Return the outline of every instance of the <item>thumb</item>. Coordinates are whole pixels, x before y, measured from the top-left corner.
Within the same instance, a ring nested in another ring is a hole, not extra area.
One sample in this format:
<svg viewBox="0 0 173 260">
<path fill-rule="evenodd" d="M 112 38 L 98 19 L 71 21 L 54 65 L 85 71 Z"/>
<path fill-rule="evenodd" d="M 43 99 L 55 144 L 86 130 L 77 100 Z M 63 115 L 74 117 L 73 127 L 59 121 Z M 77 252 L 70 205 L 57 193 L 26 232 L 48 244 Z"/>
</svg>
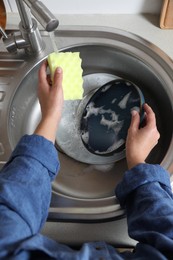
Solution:
<svg viewBox="0 0 173 260">
<path fill-rule="evenodd" d="M 132 117 L 131 118 L 131 123 L 129 128 L 133 130 L 138 130 L 139 129 L 140 119 L 139 113 L 135 110 L 134 109 L 131 113 Z"/>
<path fill-rule="evenodd" d="M 54 86 L 57 87 L 61 85 L 62 87 L 63 73 L 62 68 L 61 67 L 57 67 L 54 74 Z"/>
</svg>

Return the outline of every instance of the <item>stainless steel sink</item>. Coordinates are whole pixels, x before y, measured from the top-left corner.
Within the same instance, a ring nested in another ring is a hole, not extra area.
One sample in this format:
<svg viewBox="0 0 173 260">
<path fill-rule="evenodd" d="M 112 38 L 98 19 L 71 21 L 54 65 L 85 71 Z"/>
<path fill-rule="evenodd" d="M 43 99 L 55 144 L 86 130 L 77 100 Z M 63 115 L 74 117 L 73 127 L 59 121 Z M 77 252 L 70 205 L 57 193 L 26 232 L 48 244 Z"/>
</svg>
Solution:
<svg viewBox="0 0 173 260">
<path fill-rule="evenodd" d="M 140 87 L 144 94 L 146 100 L 153 108 L 156 114 L 158 127 L 161 134 L 160 141 L 149 157 L 147 161 L 151 163 L 161 163 L 161 165 L 170 171 L 172 181 L 173 143 L 172 139 L 173 127 L 173 111 L 172 107 L 173 93 L 173 64 L 169 57 L 156 47 L 144 40 L 134 35 L 118 30 L 108 28 L 90 27 L 63 27 L 56 32 L 56 39 L 58 47 L 60 51 L 79 51 L 83 61 L 84 81 L 85 94 L 89 91 L 101 86 L 110 80 L 118 77 L 128 79 Z M 89 222 L 115 221 L 124 217 L 124 212 L 121 208 L 114 194 L 114 190 L 117 184 L 121 179 L 125 170 L 127 169 L 126 162 L 121 156 L 116 160 L 113 155 L 110 161 L 103 157 L 94 163 L 85 163 L 74 159 L 60 150 L 59 155 L 61 163 L 61 169 L 59 174 L 52 186 L 52 200 L 49 213 L 49 221 L 74 222 L 80 222 L 91 223 Z M 41 32 L 46 45 L 46 50 L 38 57 L 29 57 L 22 53 L 14 56 L 6 53 L 0 53 L 0 160 L 1 166 L 6 162 L 11 152 L 22 135 L 32 133 L 40 118 L 40 110 L 37 97 L 37 74 L 40 62 L 47 57 L 52 50 L 49 37 L 47 33 Z"/>
</svg>

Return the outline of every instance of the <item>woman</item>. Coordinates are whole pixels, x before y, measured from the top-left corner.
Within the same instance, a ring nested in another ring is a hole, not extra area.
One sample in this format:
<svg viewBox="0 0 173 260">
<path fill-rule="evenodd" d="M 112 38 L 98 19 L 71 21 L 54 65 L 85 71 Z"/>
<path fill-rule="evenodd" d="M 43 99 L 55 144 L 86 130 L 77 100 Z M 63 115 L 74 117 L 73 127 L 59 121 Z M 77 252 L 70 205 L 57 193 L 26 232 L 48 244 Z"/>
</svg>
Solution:
<svg viewBox="0 0 173 260">
<path fill-rule="evenodd" d="M 139 129 L 140 116 L 136 111 L 132 112 L 131 124 L 128 133 L 126 144 L 126 157 L 129 170 L 125 172 L 123 179 L 116 188 L 116 194 L 121 206 L 126 209 L 129 235 L 138 242 L 134 252 L 130 252 L 118 253 L 115 248 L 105 242 L 97 242 L 85 243 L 78 252 L 65 245 L 60 244 L 40 234 L 39 233 L 46 220 L 50 203 L 51 195 L 51 184 L 59 170 L 59 162 L 57 152 L 54 146 L 55 138 L 62 111 L 63 103 L 63 94 L 62 83 L 63 73 L 61 68 L 57 68 L 54 77 L 54 83 L 51 87 L 48 82 L 46 72 L 47 64 L 45 61 L 41 66 L 39 72 L 39 78 L 38 95 L 41 107 L 42 117 L 40 122 L 33 135 L 27 135 L 22 137 L 7 163 L 2 170 L 0 176 L 0 259 L 71 259 L 161 259 L 165 259 L 173 257 L 173 200 L 169 175 L 161 166 L 146 164 L 145 159 L 153 148 L 157 143 L 160 136 L 156 126 L 156 121 L 154 113 L 150 107 L 146 104 L 144 106 L 146 117 L 146 125 Z M 100 250 L 97 250 L 99 245 Z"/>
</svg>

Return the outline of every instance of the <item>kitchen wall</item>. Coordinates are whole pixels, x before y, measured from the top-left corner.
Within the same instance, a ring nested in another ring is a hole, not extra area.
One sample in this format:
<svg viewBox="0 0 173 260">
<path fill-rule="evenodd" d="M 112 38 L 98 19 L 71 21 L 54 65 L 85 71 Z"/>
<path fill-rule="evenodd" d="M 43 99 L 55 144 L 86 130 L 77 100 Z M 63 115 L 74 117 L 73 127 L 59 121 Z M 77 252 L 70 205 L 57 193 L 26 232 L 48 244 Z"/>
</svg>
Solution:
<svg viewBox="0 0 173 260">
<path fill-rule="evenodd" d="M 162 4 L 162 0 L 108 0 L 104 1 L 98 0 L 85 0 L 87 1 L 81 0 L 42 0 L 43 3 L 55 14 L 131 14 L 146 13 L 159 14 L 161 9 Z M 15 0 L 4 0 L 6 7 L 7 12 L 15 12 L 17 11 L 16 7 Z"/>
</svg>

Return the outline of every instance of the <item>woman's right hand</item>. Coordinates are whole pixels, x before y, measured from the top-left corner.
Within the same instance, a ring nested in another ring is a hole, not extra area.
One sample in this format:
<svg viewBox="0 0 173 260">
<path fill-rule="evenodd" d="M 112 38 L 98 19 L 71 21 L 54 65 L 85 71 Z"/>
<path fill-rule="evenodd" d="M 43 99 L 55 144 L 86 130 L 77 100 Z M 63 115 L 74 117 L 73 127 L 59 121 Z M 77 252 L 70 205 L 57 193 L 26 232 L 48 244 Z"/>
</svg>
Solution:
<svg viewBox="0 0 173 260">
<path fill-rule="evenodd" d="M 41 120 L 34 133 L 38 135 L 40 135 L 46 138 L 54 143 L 58 126 L 60 121 L 62 112 L 64 99 L 63 94 L 62 82 L 63 76 L 63 72 L 61 68 L 60 67 L 56 69 L 54 76 L 54 80 L 53 85 L 49 84 L 46 71 L 47 69 L 47 62 L 43 62 L 40 68 L 38 76 L 39 76 L 38 91 L 38 96 L 40 104 L 42 117 Z"/>
<path fill-rule="evenodd" d="M 146 116 L 145 121 L 146 119 L 146 123 L 143 128 L 139 128 L 140 122 L 140 116 L 138 112 L 133 110 L 132 115 L 131 124 L 129 128 L 127 137 L 126 142 L 126 157 L 129 170 L 130 169 L 140 163 L 145 163 L 145 160 L 151 151 L 158 142 L 160 135 L 157 129 L 156 122 L 155 114 L 154 113 L 150 106 L 146 104 L 144 104 L 144 108 Z"/>
<path fill-rule="evenodd" d="M 60 67 L 55 70 L 54 79 L 53 85 L 50 85 L 48 80 L 47 77 L 47 68 L 48 64 L 46 60 L 45 62 L 43 62 L 41 66 L 38 74 L 39 78 L 38 87 L 38 96 L 41 108 L 42 115 L 42 119 L 44 120 L 48 119 L 49 120 L 55 120 L 55 124 L 56 122 L 57 126 L 61 118 L 61 116 L 63 105 L 64 100 L 63 95 L 62 81 L 63 77 L 63 72 L 61 68 Z"/>
</svg>

